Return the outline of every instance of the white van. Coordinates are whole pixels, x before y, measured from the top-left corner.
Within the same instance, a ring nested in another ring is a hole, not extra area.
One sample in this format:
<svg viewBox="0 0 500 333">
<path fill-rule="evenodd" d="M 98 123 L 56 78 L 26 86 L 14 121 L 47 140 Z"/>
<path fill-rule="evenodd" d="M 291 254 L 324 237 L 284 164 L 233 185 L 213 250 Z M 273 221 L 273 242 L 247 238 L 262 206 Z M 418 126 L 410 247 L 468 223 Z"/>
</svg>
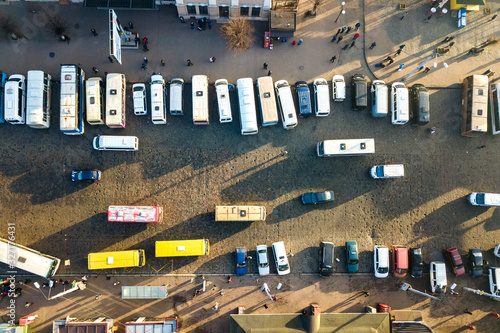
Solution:
<svg viewBox="0 0 500 333">
<path fill-rule="evenodd" d="M 183 115 L 183 95 L 182 97 L 183 92 L 184 80 L 181 78 L 173 78 L 170 82 L 170 115 Z"/>
<path fill-rule="evenodd" d="M 287 254 L 285 248 L 284 243 L 285 242 L 281 241 L 272 244 L 272 248 L 275 260 L 278 275 L 286 275 L 290 273 L 290 268 L 289 263 L 287 258 Z"/>
<path fill-rule="evenodd" d="M 431 289 L 433 293 L 446 293 L 447 284 L 446 269 L 445 263 L 441 262 L 430 262 L 430 277 Z"/>
<path fill-rule="evenodd" d="M 205 75 L 192 75 L 192 96 L 193 118 L 193 125 L 209 125 L 209 117 L 208 94 L 208 77 Z"/>
<path fill-rule="evenodd" d="M 492 267 L 490 268 L 489 269 L 489 277 L 490 293 L 497 296 L 500 296 L 500 291 L 499 287 L 500 279 L 500 268 L 496 267 Z"/>
<path fill-rule="evenodd" d="M 343 76 L 344 75 L 334 75 L 332 81 L 332 96 L 334 101 L 339 102 L 340 102 L 345 100 L 346 92 L 345 80 Z"/>
<path fill-rule="evenodd" d="M 396 164 L 398 165 L 379 165 L 373 166 L 370 170 L 370 174 L 373 179 L 399 178 L 404 177 L 404 165 L 400 164 Z"/>
<path fill-rule="evenodd" d="M 402 125 L 406 124 L 409 120 L 409 96 L 407 87 L 403 83 L 399 82 L 394 82 L 391 87 L 391 104 L 392 124 L 397 125 Z"/>
<path fill-rule="evenodd" d="M 284 129 L 288 130 L 295 127 L 298 124 L 296 112 L 292 95 L 290 87 L 286 80 L 280 80 L 275 83 L 275 87 L 277 96 Z"/>
<path fill-rule="evenodd" d="M 166 106 L 165 102 L 166 98 L 165 82 L 161 74 L 151 75 L 150 90 L 151 88 L 151 117 L 153 124 L 167 124 L 166 112 L 167 114 Z"/>
<path fill-rule="evenodd" d="M 330 115 L 330 109 L 329 90 L 327 80 L 323 78 L 318 78 L 313 81 L 314 92 L 315 100 L 315 116 L 322 117 Z"/>
<path fill-rule="evenodd" d="M 500 207 L 500 194 L 498 193 L 488 193 L 478 192 L 474 192 L 469 195 L 469 201 L 472 205 L 479 206 L 483 206 Z"/>
<path fill-rule="evenodd" d="M 372 108 L 371 113 L 372 117 L 384 117 L 388 115 L 388 88 L 384 81 L 380 80 L 374 80 L 371 86 L 372 104 Z"/>
<path fill-rule="evenodd" d="M 146 92 L 146 87 L 144 83 L 135 83 L 132 88 L 133 92 L 133 96 L 134 114 L 137 115 L 146 115 L 147 113 Z"/>
<path fill-rule="evenodd" d="M 108 136 L 102 135 L 104 136 L 96 136 L 93 140 L 93 148 L 96 150 L 126 151 L 138 151 L 138 138 L 135 136 Z"/>
<path fill-rule="evenodd" d="M 276 125 L 278 122 L 278 114 L 275 94 L 274 90 L 273 81 L 271 76 L 265 76 L 257 79 L 257 85 L 259 96 L 259 101 L 261 110 L 262 122 L 262 127 Z"/>
<path fill-rule="evenodd" d="M 241 134 L 244 135 L 254 135 L 258 133 L 258 128 L 254 95 L 253 80 L 250 78 L 241 78 L 237 80 L 237 87 L 239 106 L 240 112 Z"/>
<path fill-rule="evenodd" d="M 12 124 L 25 124 L 25 104 L 26 102 L 25 75 L 16 74 L 10 76 L 8 80 L 5 84 L 4 103 L 4 117 L 6 121 Z"/>
<path fill-rule="evenodd" d="M 389 248 L 383 245 L 375 245 L 373 255 L 374 253 L 374 271 L 375 277 L 380 278 L 384 278 L 388 277 L 389 271 Z"/>
<path fill-rule="evenodd" d="M 215 85 L 217 97 L 219 113 L 219 119 L 220 123 L 225 123 L 232 122 L 232 116 L 230 100 L 229 96 L 228 81 L 225 79 L 220 79 L 215 81 Z"/>
</svg>

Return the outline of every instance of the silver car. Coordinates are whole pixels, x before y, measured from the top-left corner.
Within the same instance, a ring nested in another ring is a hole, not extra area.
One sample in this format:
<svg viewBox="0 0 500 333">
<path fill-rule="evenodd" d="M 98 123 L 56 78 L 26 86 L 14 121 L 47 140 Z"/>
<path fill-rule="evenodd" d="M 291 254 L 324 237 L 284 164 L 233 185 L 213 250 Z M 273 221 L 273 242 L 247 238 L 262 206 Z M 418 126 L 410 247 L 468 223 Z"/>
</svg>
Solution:
<svg viewBox="0 0 500 333">
<path fill-rule="evenodd" d="M 259 275 L 264 276 L 264 275 L 268 275 L 270 271 L 269 264 L 267 246 L 265 245 L 259 245 L 256 247 L 257 257 L 257 263 Z"/>
</svg>

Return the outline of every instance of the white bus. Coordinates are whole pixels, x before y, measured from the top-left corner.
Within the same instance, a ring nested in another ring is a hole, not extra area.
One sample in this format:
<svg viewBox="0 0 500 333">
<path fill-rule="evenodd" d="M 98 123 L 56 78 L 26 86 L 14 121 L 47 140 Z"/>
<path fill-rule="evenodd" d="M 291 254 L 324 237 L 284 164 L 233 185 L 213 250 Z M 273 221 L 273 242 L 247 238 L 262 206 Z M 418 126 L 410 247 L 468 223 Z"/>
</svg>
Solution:
<svg viewBox="0 0 500 333">
<path fill-rule="evenodd" d="M 151 94 L 151 117 L 153 124 L 167 124 L 166 112 L 167 114 L 166 97 L 165 82 L 161 74 L 155 74 L 157 75 L 152 75 L 150 84 Z"/>
<path fill-rule="evenodd" d="M 25 97 L 26 93 L 25 86 L 25 75 L 15 74 L 17 75 L 11 75 L 5 85 L 5 98 L 4 111 L 5 121 L 6 121 L 12 124 L 25 124 Z"/>
<path fill-rule="evenodd" d="M 170 115 L 183 115 L 183 92 L 184 80 L 181 78 L 173 78 L 170 82 Z"/>
<path fill-rule="evenodd" d="M 0 237 L 0 262 L 10 266 L 6 274 L 15 274 L 17 273 L 16 269 L 21 269 L 27 272 L 47 278 L 55 275 L 60 263 L 60 259 L 40 253 L 40 252 L 18 244 L 13 243 Z"/>
<path fill-rule="evenodd" d="M 124 74 L 116 73 L 109 73 L 106 77 L 106 125 L 111 128 L 125 128 L 126 124 L 126 117 L 125 113 L 126 107 L 126 79 Z"/>
<path fill-rule="evenodd" d="M 61 65 L 60 98 L 60 128 L 64 135 L 84 135 L 84 124 L 83 115 L 85 111 L 84 85 L 85 79 L 85 73 L 78 65 Z"/>
<path fill-rule="evenodd" d="M 278 99 L 278 103 L 282 119 L 284 129 L 287 130 L 294 128 L 298 124 L 296 111 L 292 95 L 290 86 L 286 80 L 280 80 L 275 83 L 276 92 Z"/>
<path fill-rule="evenodd" d="M 375 142 L 373 138 L 367 139 L 350 139 L 328 140 L 322 141 L 317 143 L 317 156 L 320 157 L 351 156 L 355 156 L 373 154 L 375 153 Z"/>
<path fill-rule="evenodd" d="M 215 85 L 217 96 L 218 105 L 219 113 L 219 119 L 220 123 L 225 123 L 232 122 L 232 114 L 230 101 L 229 94 L 228 81 L 225 79 L 220 79 L 215 81 Z"/>
<path fill-rule="evenodd" d="M 104 114 L 103 91 L 103 82 L 102 78 L 98 77 L 93 77 L 86 80 L 86 114 L 87 122 L 91 125 L 104 125 Z"/>
<path fill-rule="evenodd" d="M 26 122 L 28 126 L 35 128 L 46 129 L 50 127 L 51 88 L 51 77 L 50 75 L 38 70 L 32 70 L 27 72 L 27 89 L 26 112 Z"/>
<path fill-rule="evenodd" d="M 193 115 L 193 121 L 194 125 L 209 125 L 208 96 L 208 79 L 206 75 L 194 75 L 192 78 L 192 93 Z"/>
<path fill-rule="evenodd" d="M 237 80 L 237 86 L 239 106 L 240 112 L 241 134 L 244 135 L 254 135 L 258 133 L 258 128 L 256 112 L 253 82 L 252 78 L 241 78 Z"/>
<path fill-rule="evenodd" d="M 259 100 L 261 112 L 262 120 L 262 126 L 270 126 L 278 124 L 278 114 L 275 94 L 274 89 L 273 81 L 271 76 L 265 76 L 257 79 L 257 85 L 259 96 Z"/>
</svg>

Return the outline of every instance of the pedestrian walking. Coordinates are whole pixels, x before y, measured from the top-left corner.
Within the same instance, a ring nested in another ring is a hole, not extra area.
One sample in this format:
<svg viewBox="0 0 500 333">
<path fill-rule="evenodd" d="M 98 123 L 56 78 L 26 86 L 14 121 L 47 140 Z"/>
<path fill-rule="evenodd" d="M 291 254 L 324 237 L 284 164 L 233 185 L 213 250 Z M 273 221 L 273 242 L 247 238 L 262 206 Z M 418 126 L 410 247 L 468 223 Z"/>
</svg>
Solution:
<svg viewBox="0 0 500 333">
<path fill-rule="evenodd" d="M 452 47 L 455 43 L 456 42 L 451 42 L 448 47 Z"/>
<path fill-rule="evenodd" d="M 371 294 L 367 291 L 362 291 L 362 293 L 366 296 L 364 297 L 369 297 L 370 295 Z"/>
<path fill-rule="evenodd" d="M 191 66 L 194 65 L 190 59 L 188 59 L 187 62 L 187 66 Z"/>
<path fill-rule="evenodd" d="M 113 63 L 113 58 L 110 56 L 108 56 L 108 59 L 110 63 Z"/>
<path fill-rule="evenodd" d="M 398 71 L 401 71 L 404 66 L 404 63 L 400 63 L 399 66 Z"/>
<path fill-rule="evenodd" d="M 430 133 L 431 134 L 435 134 L 436 130 L 436 127 L 430 127 L 432 128 L 428 128 L 428 129 Z"/>
<path fill-rule="evenodd" d="M 136 35 L 134 39 L 135 43 L 138 45 L 140 45 L 140 38 Z"/>
<path fill-rule="evenodd" d="M 145 37 L 143 39 L 143 44 L 147 44 L 148 43 L 148 39 L 149 38 Z"/>
<path fill-rule="evenodd" d="M 165 67 L 165 62 L 162 58 L 160 62 L 163 67 Z"/>
<path fill-rule="evenodd" d="M 352 29 L 352 28 L 350 25 L 347 29 L 346 34 L 350 32 Z"/>
<path fill-rule="evenodd" d="M 397 56 L 401 54 L 402 50 L 403 49 L 399 49 L 395 52 L 397 53 L 393 56 Z"/>
<path fill-rule="evenodd" d="M 408 14 L 408 12 L 405 12 L 401 18 L 400 20 L 403 20 Z"/>
<path fill-rule="evenodd" d="M 355 41 L 352 41 L 352 42 L 349 48 L 351 48 L 355 45 Z"/>
<path fill-rule="evenodd" d="M 288 153 L 288 151 L 284 150 L 282 153 L 283 156 L 286 156 Z"/>
<path fill-rule="evenodd" d="M 66 35 L 62 35 L 63 38 L 61 38 L 67 42 L 67 44 L 70 44 L 70 37 Z"/>
<path fill-rule="evenodd" d="M 491 313 L 493 317 L 498 318 L 500 317 L 500 314 L 498 313 Z"/>
<path fill-rule="evenodd" d="M 358 30 L 360 27 L 360 23 L 358 23 L 360 22 L 356 23 L 355 27 L 355 31 L 359 31 Z"/>
<path fill-rule="evenodd" d="M 294 254 L 290 252 L 287 254 L 291 257 L 294 257 Z"/>
<path fill-rule="evenodd" d="M 429 23 L 430 18 L 431 20 L 432 15 L 433 14 L 430 15 L 425 19 L 426 23 Z"/>
<path fill-rule="evenodd" d="M 331 42 L 335 42 L 337 38 L 337 35 L 334 35 L 331 40 Z"/>
<path fill-rule="evenodd" d="M 381 67 L 381 64 L 383 63 L 378 63 L 373 66 L 377 67 Z"/>
<path fill-rule="evenodd" d="M 99 71 L 96 67 L 92 67 L 93 72 L 96 74 L 100 73 L 99 72 Z"/>
<path fill-rule="evenodd" d="M 376 46 L 376 42 L 373 42 L 369 48 L 370 49 L 372 49 Z"/>
<path fill-rule="evenodd" d="M 349 44 L 347 44 L 341 49 L 345 51 L 349 46 Z"/>
<path fill-rule="evenodd" d="M 26 302 L 25 304 L 25 308 L 27 308 L 31 306 L 32 304 L 33 306 L 33 302 Z"/>
<path fill-rule="evenodd" d="M 263 67 L 266 71 L 268 69 L 268 65 L 269 64 L 265 63 L 264 62 Z"/>
<path fill-rule="evenodd" d="M 405 45 L 406 44 L 401 44 L 403 45 L 400 45 L 399 49 L 402 50 L 404 49 Z"/>
<path fill-rule="evenodd" d="M 358 33 L 356 33 L 353 38 L 353 40 L 355 40 L 360 37 L 360 34 Z"/>
<path fill-rule="evenodd" d="M 340 36 L 337 41 L 337 45 L 343 38 L 343 36 Z"/>
<path fill-rule="evenodd" d="M 466 314 L 472 315 L 474 314 L 470 311 L 468 310 L 470 309 L 468 309 L 464 310 L 465 315 Z"/>
<path fill-rule="evenodd" d="M 271 76 L 272 72 L 270 69 L 267 74 L 267 76 Z"/>
<path fill-rule="evenodd" d="M 195 24 L 194 21 L 191 21 L 190 24 L 191 29 L 194 29 Z"/>
<path fill-rule="evenodd" d="M 298 44 L 299 45 L 301 45 L 303 43 L 303 39 L 299 39 Z"/>
<path fill-rule="evenodd" d="M 336 36 L 340 34 L 342 30 L 340 27 L 337 31 L 338 32 L 334 35 Z"/>
<path fill-rule="evenodd" d="M 388 56 L 388 57 L 383 60 L 385 61 L 389 61 L 393 59 L 391 56 Z"/>
<path fill-rule="evenodd" d="M 117 281 L 115 282 L 114 283 L 115 286 L 120 284 L 120 281 Z"/>
<path fill-rule="evenodd" d="M 424 73 L 428 73 L 430 71 L 430 67 L 425 67 Z"/>
<path fill-rule="evenodd" d="M 330 60 L 331 64 L 332 62 L 333 64 L 336 59 L 336 56 L 333 56 Z"/>
<path fill-rule="evenodd" d="M 394 59 L 391 58 L 389 61 L 388 65 L 392 65 L 390 64 L 394 63 Z"/>
<path fill-rule="evenodd" d="M 100 299 L 102 295 L 100 294 L 96 295 L 95 298 L 96 300 Z"/>
<path fill-rule="evenodd" d="M 380 67 L 383 68 L 384 68 L 386 67 L 387 66 L 382 63 L 380 63 Z"/>
<path fill-rule="evenodd" d="M 468 329 L 471 330 L 476 330 L 476 327 L 472 325 L 468 325 Z"/>
<path fill-rule="evenodd" d="M 420 71 L 425 67 L 422 65 L 418 67 L 417 70 Z"/>
<path fill-rule="evenodd" d="M 232 282 L 232 278 L 233 277 L 229 276 L 227 278 L 227 283 L 231 283 Z"/>
<path fill-rule="evenodd" d="M 143 47 L 144 52 L 148 52 L 149 50 L 146 42 L 145 44 L 144 42 Z"/>
<path fill-rule="evenodd" d="M 489 20 L 491 21 L 495 20 L 497 16 L 497 14 L 496 14 Z"/>
<path fill-rule="evenodd" d="M 213 63 L 213 57 L 209 57 L 209 62 L 212 63 Z"/>
<path fill-rule="evenodd" d="M 91 32 L 95 38 L 96 36 L 97 38 L 98 34 L 94 28 L 91 29 Z"/>
<path fill-rule="evenodd" d="M 493 70 L 489 69 L 482 74 L 483 75 L 487 75 L 491 73 L 492 71 Z"/>
<path fill-rule="evenodd" d="M 143 61 L 146 65 L 148 62 L 148 61 L 147 57 L 145 57 L 144 56 Z"/>
<path fill-rule="evenodd" d="M 296 41 L 295 39 L 292 43 L 292 45 L 296 45 Z"/>
<path fill-rule="evenodd" d="M 211 30 L 213 23 L 214 22 L 210 21 L 208 23 L 209 30 Z"/>
<path fill-rule="evenodd" d="M 217 301 L 214 306 L 211 308 L 215 311 L 217 311 L 219 306 L 219 304 Z"/>
<path fill-rule="evenodd" d="M 134 29 L 134 26 L 132 21 L 130 21 L 129 20 L 128 25 L 130 29 Z"/>
<path fill-rule="evenodd" d="M 343 26 L 341 30 L 341 33 L 344 33 L 347 29 L 347 27 Z"/>
<path fill-rule="evenodd" d="M 448 36 L 448 38 L 447 36 L 443 42 L 444 43 L 450 42 L 450 41 L 454 39 L 454 37 L 452 36 Z"/>
</svg>

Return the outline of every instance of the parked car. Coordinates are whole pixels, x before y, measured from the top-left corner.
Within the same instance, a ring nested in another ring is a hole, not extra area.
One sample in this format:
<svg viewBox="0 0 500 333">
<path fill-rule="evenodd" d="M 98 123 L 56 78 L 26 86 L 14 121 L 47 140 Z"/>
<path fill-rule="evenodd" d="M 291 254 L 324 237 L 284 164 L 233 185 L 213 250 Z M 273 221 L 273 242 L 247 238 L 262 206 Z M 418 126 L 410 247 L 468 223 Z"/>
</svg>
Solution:
<svg viewBox="0 0 500 333">
<path fill-rule="evenodd" d="M 411 115 L 413 123 L 416 125 L 425 125 L 429 123 L 430 119 L 430 110 L 429 93 L 425 86 L 421 84 L 414 84 L 411 89 L 412 97 L 412 111 Z"/>
<path fill-rule="evenodd" d="M 76 170 L 72 172 L 72 181 L 87 181 L 91 182 L 100 181 L 101 179 L 101 171 L 99 170 L 85 171 L 76 171 Z"/>
<path fill-rule="evenodd" d="M 446 256 L 451 266 L 453 273 L 457 276 L 463 275 L 465 272 L 464 264 L 456 246 L 451 248 L 446 249 Z"/>
<path fill-rule="evenodd" d="M 270 271 L 269 265 L 269 261 L 267 247 L 266 245 L 259 245 L 256 247 L 257 259 L 257 263 L 259 275 L 264 276 L 264 275 L 268 275 Z"/>
<path fill-rule="evenodd" d="M 299 117 L 302 118 L 310 116 L 312 113 L 311 101 L 310 94 L 310 90 L 306 81 L 300 81 L 296 83 L 296 87 L 298 96 L 299 108 Z"/>
<path fill-rule="evenodd" d="M 481 250 L 477 248 L 474 248 L 469 250 L 468 258 L 469 268 L 473 277 L 481 277 L 483 274 L 483 258 Z"/>
<path fill-rule="evenodd" d="M 500 268 L 496 267 L 492 267 L 490 268 L 489 269 L 489 277 L 490 293 L 494 295 L 500 296 L 500 290 L 499 286 L 500 282 Z"/>
<path fill-rule="evenodd" d="M 272 248 L 275 260 L 278 275 L 286 275 L 290 273 L 290 268 L 283 240 L 272 244 Z"/>
<path fill-rule="evenodd" d="M 496 257 L 500 258 L 500 244 L 496 245 L 493 252 Z"/>
<path fill-rule="evenodd" d="M 346 244 L 347 265 L 347 269 L 348 273 L 354 273 L 358 272 L 359 268 L 359 258 L 357 242 L 355 241 L 347 241 Z"/>
<path fill-rule="evenodd" d="M 393 246 L 392 249 L 393 272 L 394 277 L 405 277 L 407 273 L 408 269 L 408 251 L 406 247 L 400 246 Z"/>
<path fill-rule="evenodd" d="M 246 248 L 242 247 L 238 247 L 240 248 L 236 248 L 235 252 L 236 256 L 236 275 L 243 275 L 247 274 L 247 252 Z"/>
<path fill-rule="evenodd" d="M 380 278 L 385 278 L 388 276 L 389 272 L 389 248 L 383 245 L 375 245 L 373 254 L 374 256 L 374 269 L 375 277 Z"/>
<path fill-rule="evenodd" d="M 431 289 L 433 293 L 446 293 L 447 284 L 446 269 L 445 263 L 441 262 L 430 262 L 430 277 Z"/>
<path fill-rule="evenodd" d="M 474 192 L 469 195 L 469 202 L 473 205 L 475 206 L 500 207 L 500 193 L 492 193 Z"/>
<path fill-rule="evenodd" d="M 301 196 L 302 203 L 305 204 L 311 204 L 324 203 L 329 202 L 334 200 L 334 192 L 332 191 L 325 191 L 321 192 L 312 192 L 306 193 Z"/>
<path fill-rule="evenodd" d="M 147 114 L 146 93 L 146 88 L 144 83 L 135 83 L 132 88 L 133 94 L 134 115 L 145 115 Z"/>
<path fill-rule="evenodd" d="M 423 269 L 423 260 L 422 255 L 421 248 L 411 248 L 410 251 L 410 258 L 411 276 L 414 278 L 418 278 L 422 277 Z"/>
<path fill-rule="evenodd" d="M 395 164 L 393 165 L 377 165 L 373 166 L 370 170 L 370 176 L 374 179 L 378 179 L 399 178 L 404 177 L 404 165 L 400 164 Z"/>
<path fill-rule="evenodd" d="M 364 75 L 360 74 L 354 74 L 351 79 L 351 92 L 352 104 L 351 109 L 355 111 L 359 111 L 364 110 L 367 106 L 368 101 L 367 86 L 367 80 Z"/>
<path fill-rule="evenodd" d="M 346 88 L 345 81 L 343 75 L 334 75 L 332 79 L 332 92 L 333 100 L 337 102 L 341 102 L 345 99 L 346 93 Z"/>
<path fill-rule="evenodd" d="M 320 273 L 319 271 L 320 276 L 330 276 L 333 274 L 334 254 L 334 244 L 331 242 L 321 242 L 320 247 Z"/>
</svg>

